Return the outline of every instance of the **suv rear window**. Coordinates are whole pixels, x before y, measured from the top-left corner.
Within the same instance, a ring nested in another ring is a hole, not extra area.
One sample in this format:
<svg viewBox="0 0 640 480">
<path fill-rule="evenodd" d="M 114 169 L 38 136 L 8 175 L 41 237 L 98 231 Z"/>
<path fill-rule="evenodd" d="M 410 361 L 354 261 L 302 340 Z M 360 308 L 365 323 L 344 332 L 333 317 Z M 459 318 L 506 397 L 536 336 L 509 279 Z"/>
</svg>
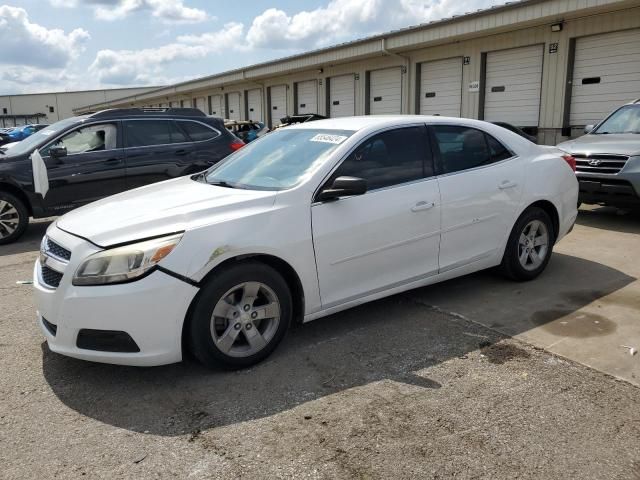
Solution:
<svg viewBox="0 0 640 480">
<path fill-rule="evenodd" d="M 188 121 L 178 121 L 179 126 L 187 133 L 192 141 L 204 141 L 212 139 L 218 136 L 220 134 L 211 128 L 204 125 L 198 122 Z"/>
</svg>

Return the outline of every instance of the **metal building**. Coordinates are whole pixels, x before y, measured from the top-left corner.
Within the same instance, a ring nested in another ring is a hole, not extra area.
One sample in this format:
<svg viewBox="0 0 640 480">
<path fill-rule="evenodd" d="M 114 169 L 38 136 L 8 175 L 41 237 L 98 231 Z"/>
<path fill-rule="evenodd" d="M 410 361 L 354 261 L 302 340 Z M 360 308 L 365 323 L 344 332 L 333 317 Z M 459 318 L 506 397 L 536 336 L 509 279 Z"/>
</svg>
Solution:
<svg viewBox="0 0 640 480">
<path fill-rule="evenodd" d="M 117 99 L 84 106 L 76 111 L 80 112 L 115 106 L 157 106 L 178 103 L 196 105 L 208 114 L 234 118 L 262 120 L 273 126 L 286 114 L 315 113 L 331 116 L 374 114 L 416 113 L 455 116 L 510 122 L 538 135 L 540 142 L 552 144 L 580 133 L 584 125 L 596 122 L 619 105 L 640 97 L 640 0 L 523 0 L 491 8 L 278 60 L 234 70 Z"/>
</svg>

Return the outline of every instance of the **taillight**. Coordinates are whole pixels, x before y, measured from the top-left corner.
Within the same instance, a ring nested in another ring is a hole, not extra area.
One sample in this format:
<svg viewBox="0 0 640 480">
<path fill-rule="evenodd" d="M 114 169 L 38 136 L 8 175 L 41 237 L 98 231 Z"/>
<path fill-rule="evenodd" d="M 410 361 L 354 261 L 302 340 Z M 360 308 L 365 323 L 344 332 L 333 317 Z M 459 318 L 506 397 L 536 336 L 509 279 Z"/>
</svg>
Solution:
<svg viewBox="0 0 640 480">
<path fill-rule="evenodd" d="M 243 147 L 245 144 L 245 143 L 239 140 L 235 140 L 230 144 L 230 149 L 231 147 L 232 151 L 236 151 Z"/>
<path fill-rule="evenodd" d="M 576 171 L 576 160 L 572 155 L 566 154 L 564 155 L 562 155 L 562 157 L 567 163 L 574 172 Z"/>
</svg>

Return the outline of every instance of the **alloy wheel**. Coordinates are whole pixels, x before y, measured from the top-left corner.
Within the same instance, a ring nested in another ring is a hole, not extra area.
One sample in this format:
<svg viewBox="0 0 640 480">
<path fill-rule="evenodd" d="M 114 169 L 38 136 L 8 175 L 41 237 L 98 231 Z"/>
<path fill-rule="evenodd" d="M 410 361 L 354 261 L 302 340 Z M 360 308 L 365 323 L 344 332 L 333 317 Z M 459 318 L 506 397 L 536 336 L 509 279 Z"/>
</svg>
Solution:
<svg viewBox="0 0 640 480">
<path fill-rule="evenodd" d="M 549 251 L 549 233 L 546 224 L 539 220 L 533 220 L 527 223 L 519 237 L 518 246 L 518 256 L 521 266 L 528 271 L 532 271 L 538 269 L 543 263 Z"/>
<path fill-rule="evenodd" d="M 14 205 L 5 200 L 0 200 L 0 238 L 6 238 L 13 234 L 19 226 L 20 220 L 20 216 L 18 211 Z"/>
<path fill-rule="evenodd" d="M 276 334 L 281 317 L 281 310 L 278 298 L 272 289 L 263 283 L 259 282 L 246 282 L 229 289 L 215 305 L 210 322 L 210 330 L 213 340 L 220 351 L 225 354 L 234 357 L 247 357 L 257 353 L 266 347 Z"/>
</svg>

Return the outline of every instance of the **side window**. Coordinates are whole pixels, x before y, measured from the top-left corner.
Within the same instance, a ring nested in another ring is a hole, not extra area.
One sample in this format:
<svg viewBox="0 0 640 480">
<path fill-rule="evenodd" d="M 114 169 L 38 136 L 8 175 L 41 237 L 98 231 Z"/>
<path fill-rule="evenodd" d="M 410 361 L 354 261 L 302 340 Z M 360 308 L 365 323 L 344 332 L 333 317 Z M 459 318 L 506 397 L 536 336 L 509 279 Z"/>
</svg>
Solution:
<svg viewBox="0 0 640 480">
<path fill-rule="evenodd" d="M 434 125 L 433 129 L 440 154 L 441 166 L 443 173 L 451 173 L 463 170 L 469 169 L 488 164 L 492 162 L 484 132 L 476 129 L 462 126 Z"/>
<path fill-rule="evenodd" d="M 188 142 L 189 140 L 186 135 L 173 120 L 170 124 L 170 131 L 171 143 L 181 143 Z"/>
<path fill-rule="evenodd" d="M 124 122 L 124 128 L 126 136 L 126 147 L 135 147 L 171 144 L 170 126 L 170 122 L 166 120 L 133 120 Z"/>
<path fill-rule="evenodd" d="M 491 135 L 485 134 L 489 148 L 492 162 L 496 162 L 504 160 L 513 157 L 512 153 L 501 143 L 493 137 Z"/>
<path fill-rule="evenodd" d="M 342 163 L 332 177 L 352 176 L 366 179 L 368 191 L 399 184 L 433 175 L 431 159 L 427 147 L 426 131 L 424 127 L 411 127 L 392 130 L 375 135 L 362 144 Z"/>
<path fill-rule="evenodd" d="M 204 141 L 212 139 L 218 136 L 218 133 L 214 130 L 202 124 L 197 122 L 187 121 L 179 121 L 180 125 L 182 129 L 186 131 L 186 132 L 192 141 Z"/>
<path fill-rule="evenodd" d="M 117 147 L 117 126 L 114 124 L 101 124 L 99 125 L 91 125 L 78 128 L 60 138 L 59 140 L 43 149 L 42 155 L 48 155 L 49 148 L 53 146 L 62 146 L 66 147 L 68 155 L 93 152 L 99 151 L 112 150 Z"/>
</svg>

